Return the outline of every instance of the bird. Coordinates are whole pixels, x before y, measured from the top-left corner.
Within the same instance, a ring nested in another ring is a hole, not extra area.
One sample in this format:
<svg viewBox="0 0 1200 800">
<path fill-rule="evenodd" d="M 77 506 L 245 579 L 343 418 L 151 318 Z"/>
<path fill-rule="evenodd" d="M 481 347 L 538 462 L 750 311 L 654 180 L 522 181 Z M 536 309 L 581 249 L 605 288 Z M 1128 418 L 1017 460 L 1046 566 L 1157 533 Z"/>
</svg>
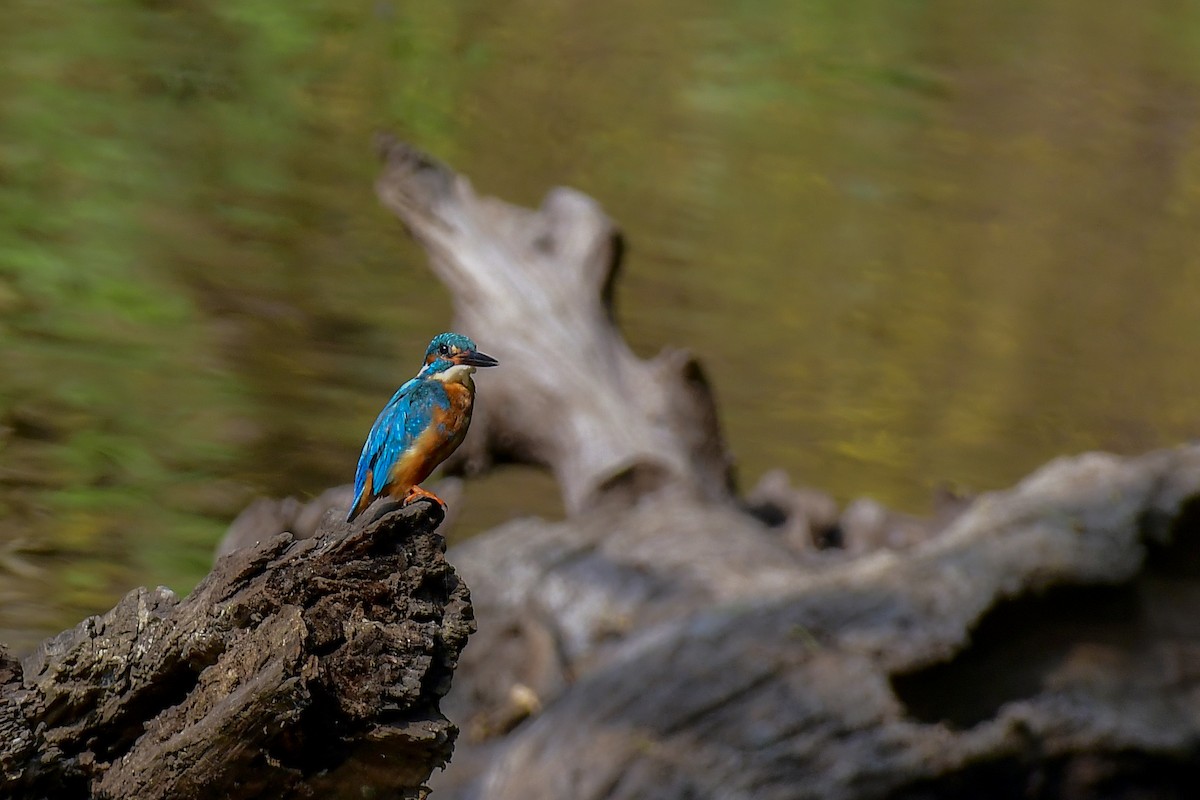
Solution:
<svg viewBox="0 0 1200 800">
<path fill-rule="evenodd" d="M 494 367 L 500 362 L 478 350 L 474 341 L 461 334 L 446 332 L 435 336 L 429 344 L 422 366 L 416 376 L 402 385 L 378 415 L 367 437 L 357 464 L 353 500 L 346 519 L 350 523 L 377 499 L 386 496 L 406 505 L 420 498 L 432 499 L 444 508 L 446 503 L 418 485 L 463 442 L 471 420 L 475 391 L 472 375 L 480 367 Z"/>
</svg>

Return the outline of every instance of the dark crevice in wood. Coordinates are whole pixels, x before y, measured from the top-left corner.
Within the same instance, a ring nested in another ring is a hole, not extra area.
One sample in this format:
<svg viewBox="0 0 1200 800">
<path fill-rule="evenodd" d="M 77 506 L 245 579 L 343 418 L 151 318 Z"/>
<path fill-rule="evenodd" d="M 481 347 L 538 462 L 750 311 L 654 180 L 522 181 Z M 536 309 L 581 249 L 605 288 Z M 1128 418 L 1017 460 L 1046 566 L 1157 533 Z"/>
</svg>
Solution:
<svg viewBox="0 0 1200 800">
<path fill-rule="evenodd" d="M 1195 787 L 1200 785 L 1200 762 L 1125 751 L 1100 751 L 1090 754 L 1034 761 L 1015 758 L 1001 758 L 973 763 L 961 770 L 929 780 L 919 781 L 890 793 L 887 800 L 1050 800 L 1192 800 L 1195 796 Z"/>
<path fill-rule="evenodd" d="M 943 723 L 961 731 L 997 716 L 1003 705 L 1036 696 L 1045 688 L 1047 677 L 1063 664 L 1081 644 L 1120 647 L 1127 643 L 1123 637 L 1137 625 L 1141 614 L 1139 595 L 1133 586 L 1090 586 L 1082 587 L 1057 587 L 1042 594 L 1006 601 L 988 613 L 969 636 L 970 645 L 951 660 L 891 678 L 893 690 L 914 719 L 931 724 Z"/>
</svg>

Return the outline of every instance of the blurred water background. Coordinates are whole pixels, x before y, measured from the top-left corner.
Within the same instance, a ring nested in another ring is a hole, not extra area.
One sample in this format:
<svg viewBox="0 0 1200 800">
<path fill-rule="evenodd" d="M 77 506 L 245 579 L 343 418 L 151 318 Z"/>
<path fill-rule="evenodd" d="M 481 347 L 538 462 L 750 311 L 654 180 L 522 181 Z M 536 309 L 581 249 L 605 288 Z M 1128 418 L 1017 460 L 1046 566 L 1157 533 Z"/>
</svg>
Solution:
<svg viewBox="0 0 1200 800">
<path fill-rule="evenodd" d="M 390 128 L 470 175 L 480 190 L 530 205 L 555 183 L 588 191 L 623 225 L 631 247 L 618 297 L 620 325 L 643 356 L 668 343 L 693 347 L 711 372 L 745 487 L 775 466 L 844 500 L 866 494 L 906 511 L 923 512 L 938 481 L 971 491 L 1004 487 L 1054 455 L 1094 448 L 1134 452 L 1191 438 L 1200 426 L 1200 4 L 1183 1 L 753 0 L 747 2 L 514 0 L 366 1 L 6 0 L 0 35 L 0 637 L 18 649 L 111 605 L 132 586 L 164 584 L 184 593 L 205 573 L 224 526 L 256 495 L 310 495 L 350 479 L 363 435 L 390 392 L 415 371 L 427 340 L 450 321 L 450 302 L 396 222 L 374 201 L 372 132 Z M 471 485 L 460 536 L 518 514 L 560 514 L 551 479 L 519 469 Z"/>
</svg>

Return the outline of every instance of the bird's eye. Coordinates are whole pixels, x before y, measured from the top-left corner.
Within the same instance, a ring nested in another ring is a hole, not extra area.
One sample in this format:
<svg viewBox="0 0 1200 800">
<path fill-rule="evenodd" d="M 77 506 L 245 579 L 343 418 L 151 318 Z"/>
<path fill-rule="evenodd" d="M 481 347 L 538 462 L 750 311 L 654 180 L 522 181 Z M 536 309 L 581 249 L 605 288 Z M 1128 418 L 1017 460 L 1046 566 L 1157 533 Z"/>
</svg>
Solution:
<svg viewBox="0 0 1200 800">
<path fill-rule="evenodd" d="M 439 346 L 439 353 L 442 355 L 448 355 L 450 352 L 450 348 L 448 344 L 444 344 L 444 343 Z"/>
</svg>

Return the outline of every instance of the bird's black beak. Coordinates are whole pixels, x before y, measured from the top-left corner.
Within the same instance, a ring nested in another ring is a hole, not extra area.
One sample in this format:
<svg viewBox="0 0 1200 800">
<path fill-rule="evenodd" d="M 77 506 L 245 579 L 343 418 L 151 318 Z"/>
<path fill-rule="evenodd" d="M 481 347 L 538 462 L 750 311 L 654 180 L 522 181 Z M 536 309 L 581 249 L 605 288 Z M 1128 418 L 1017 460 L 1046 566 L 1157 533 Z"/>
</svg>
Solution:
<svg viewBox="0 0 1200 800">
<path fill-rule="evenodd" d="M 485 354 L 475 351 L 469 351 L 458 354 L 454 359 L 455 363 L 477 367 L 492 367 L 498 365 L 499 362 L 494 358 Z"/>
</svg>

